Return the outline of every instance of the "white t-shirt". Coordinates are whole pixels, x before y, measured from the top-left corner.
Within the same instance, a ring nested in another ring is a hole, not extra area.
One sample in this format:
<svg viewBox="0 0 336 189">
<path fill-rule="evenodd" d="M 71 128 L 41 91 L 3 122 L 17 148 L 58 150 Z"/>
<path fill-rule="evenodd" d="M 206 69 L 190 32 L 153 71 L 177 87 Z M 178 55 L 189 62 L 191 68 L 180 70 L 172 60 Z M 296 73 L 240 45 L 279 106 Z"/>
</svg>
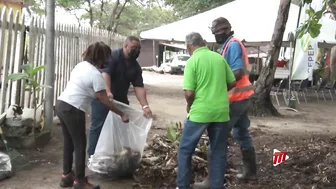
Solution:
<svg viewBox="0 0 336 189">
<path fill-rule="evenodd" d="M 98 69 L 88 62 L 85 61 L 78 63 L 72 71 L 70 75 L 70 80 L 69 80 L 65 89 L 57 99 L 67 103 L 85 112 L 89 112 L 89 108 L 92 102 L 96 97 L 95 93 L 100 91 L 105 90 L 105 84 L 102 75 Z"/>
</svg>

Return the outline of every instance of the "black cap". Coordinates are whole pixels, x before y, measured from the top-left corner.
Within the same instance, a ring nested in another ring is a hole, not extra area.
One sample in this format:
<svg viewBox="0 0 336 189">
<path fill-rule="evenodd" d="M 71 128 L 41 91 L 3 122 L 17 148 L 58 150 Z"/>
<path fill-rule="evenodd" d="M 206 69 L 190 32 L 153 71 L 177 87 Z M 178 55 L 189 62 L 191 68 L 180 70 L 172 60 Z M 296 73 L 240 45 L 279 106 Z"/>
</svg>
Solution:
<svg viewBox="0 0 336 189">
<path fill-rule="evenodd" d="M 225 18 L 224 17 L 220 17 L 216 19 L 212 22 L 212 25 L 210 29 L 211 29 L 212 33 L 216 33 L 222 30 L 230 28 L 228 29 L 231 29 L 231 25 L 229 21 Z"/>
</svg>

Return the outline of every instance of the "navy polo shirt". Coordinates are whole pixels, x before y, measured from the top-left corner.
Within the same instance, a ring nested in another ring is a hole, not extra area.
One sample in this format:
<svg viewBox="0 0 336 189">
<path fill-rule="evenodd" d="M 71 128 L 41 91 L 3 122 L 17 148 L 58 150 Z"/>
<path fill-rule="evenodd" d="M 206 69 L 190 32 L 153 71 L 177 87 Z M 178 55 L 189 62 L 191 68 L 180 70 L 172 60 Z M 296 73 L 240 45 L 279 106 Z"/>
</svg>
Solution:
<svg viewBox="0 0 336 189">
<path fill-rule="evenodd" d="M 112 51 L 112 57 L 110 62 L 109 63 L 107 68 L 101 70 L 104 72 L 110 75 L 111 79 L 111 91 L 114 97 L 114 99 L 123 103 L 129 104 L 128 98 L 127 96 L 130 85 L 132 82 L 133 87 L 144 87 L 142 75 L 142 70 L 137 60 L 127 60 L 129 61 L 128 65 L 126 64 L 124 55 L 123 54 L 123 49 L 121 48 L 122 49 L 117 49 Z"/>
</svg>

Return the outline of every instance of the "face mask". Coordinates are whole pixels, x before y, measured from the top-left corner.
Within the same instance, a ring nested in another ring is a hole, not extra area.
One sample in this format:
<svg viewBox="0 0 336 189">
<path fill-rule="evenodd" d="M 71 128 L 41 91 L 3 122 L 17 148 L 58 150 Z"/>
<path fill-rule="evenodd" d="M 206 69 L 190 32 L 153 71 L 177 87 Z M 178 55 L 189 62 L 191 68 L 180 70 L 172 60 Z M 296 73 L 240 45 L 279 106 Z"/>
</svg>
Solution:
<svg viewBox="0 0 336 189">
<path fill-rule="evenodd" d="M 141 52 L 139 52 L 135 49 L 131 49 L 131 51 L 129 53 L 129 57 L 132 59 L 136 60 L 138 57 L 140 53 Z"/>
<path fill-rule="evenodd" d="M 222 43 L 226 42 L 227 39 L 233 35 L 233 31 L 231 31 L 228 35 L 224 33 L 220 34 L 215 34 L 215 37 L 216 43 L 220 44 L 224 44 Z"/>
</svg>

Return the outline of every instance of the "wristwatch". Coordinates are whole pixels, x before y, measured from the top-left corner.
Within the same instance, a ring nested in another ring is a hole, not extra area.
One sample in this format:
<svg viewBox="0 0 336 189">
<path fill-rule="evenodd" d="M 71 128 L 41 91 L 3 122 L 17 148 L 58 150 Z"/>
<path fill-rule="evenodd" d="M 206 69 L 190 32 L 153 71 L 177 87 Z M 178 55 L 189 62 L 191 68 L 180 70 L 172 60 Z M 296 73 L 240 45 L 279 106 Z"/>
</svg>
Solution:
<svg viewBox="0 0 336 189">
<path fill-rule="evenodd" d="M 143 110 L 147 108 L 150 108 L 148 107 L 150 106 L 146 105 L 142 107 Z"/>
</svg>

